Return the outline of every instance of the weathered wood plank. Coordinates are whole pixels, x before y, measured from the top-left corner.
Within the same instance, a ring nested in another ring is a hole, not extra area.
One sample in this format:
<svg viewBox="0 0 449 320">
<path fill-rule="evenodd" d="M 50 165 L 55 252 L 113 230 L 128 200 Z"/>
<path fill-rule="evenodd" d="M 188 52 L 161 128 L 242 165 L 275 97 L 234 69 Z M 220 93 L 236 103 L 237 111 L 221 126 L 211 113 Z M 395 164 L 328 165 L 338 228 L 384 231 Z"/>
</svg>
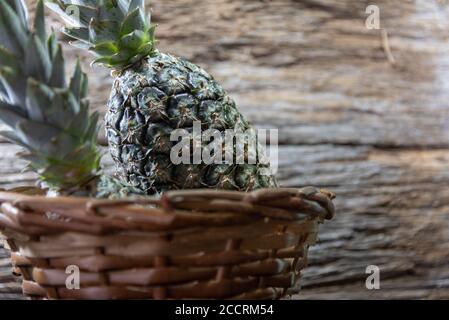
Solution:
<svg viewBox="0 0 449 320">
<path fill-rule="evenodd" d="M 449 91 L 447 79 L 449 72 L 449 43 L 446 38 L 449 27 L 449 3 L 435 0 L 375 1 L 381 11 L 381 26 L 386 29 L 395 64 L 389 62 L 385 53 L 380 30 L 367 30 L 364 25 L 366 7 L 371 1 L 349 0 L 283 0 L 256 2 L 237 0 L 196 1 L 192 0 L 153 0 L 153 19 L 160 24 L 158 32 L 161 50 L 186 57 L 208 68 L 236 99 L 243 113 L 259 127 L 280 128 L 280 178 L 284 186 L 316 185 L 330 188 L 338 194 L 336 202 L 338 214 L 335 220 L 322 226 L 320 234 L 321 242 L 310 250 L 310 266 L 304 272 L 302 293 L 294 297 L 303 299 L 398 298 L 428 299 L 449 297 L 449 180 Z M 94 108 L 103 112 L 111 81 L 108 72 L 99 67 L 92 70 L 88 68 L 88 55 L 66 46 L 66 52 L 72 64 L 76 56 L 80 56 L 91 76 L 90 90 Z M 33 183 L 33 174 L 20 174 L 23 164 L 13 156 L 17 149 L 6 144 L 0 144 L 0 162 L 1 188 Z M 368 291 L 365 287 L 367 265 L 378 265 L 381 271 L 381 290 Z M 52 26 L 61 25 L 53 15 Z M 110 159 L 105 159 L 104 163 L 110 167 Z"/>
</svg>

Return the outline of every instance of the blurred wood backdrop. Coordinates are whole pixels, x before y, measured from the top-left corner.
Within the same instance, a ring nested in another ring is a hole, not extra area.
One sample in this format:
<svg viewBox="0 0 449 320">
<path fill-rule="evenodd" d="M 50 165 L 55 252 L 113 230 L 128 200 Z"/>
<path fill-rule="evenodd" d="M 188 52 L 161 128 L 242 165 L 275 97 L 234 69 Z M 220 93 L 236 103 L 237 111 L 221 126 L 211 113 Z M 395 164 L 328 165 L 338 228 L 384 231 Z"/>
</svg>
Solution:
<svg viewBox="0 0 449 320">
<path fill-rule="evenodd" d="M 327 187 L 337 193 L 338 217 L 321 227 L 321 242 L 310 250 L 310 267 L 304 272 L 301 283 L 303 290 L 295 299 L 403 298 L 449 298 L 449 16 L 449 2 L 433 0 L 370 0 L 152 0 L 153 20 L 160 24 L 157 34 L 160 50 L 188 58 L 208 69 L 236 99 L 243 113 L 258 127 L 280 129 L 280 177 L 283 186 L 297 187 L 307 185 Z M 33 183 L 33 174 L 20 172 L 24 164 L 15 158 L 16 148 L 2 141 L 0 145 L 0 188 Z M 111 81 L 108 72 L 99 67 L 88 68 L 89 56 L 67 46 L 66 53 L 72 63 L 77 55 L 87 63 L 85 68 L 90 74 L 90 92 L 94 107 L 104 112 Z M 0 263 L 0 298 L 18 298 L 19 285 L 12 283 L 7 259 Z M 380 8 L 381 30 L 368 30 L 365 25 L 366 7 L 373 3 Z M 381 289 L 369 291 L 365 287 L 367 265 L 380 266 Z M 52 15 L 51 25 L 59 29 L 62 23 Z"/>
</svg>

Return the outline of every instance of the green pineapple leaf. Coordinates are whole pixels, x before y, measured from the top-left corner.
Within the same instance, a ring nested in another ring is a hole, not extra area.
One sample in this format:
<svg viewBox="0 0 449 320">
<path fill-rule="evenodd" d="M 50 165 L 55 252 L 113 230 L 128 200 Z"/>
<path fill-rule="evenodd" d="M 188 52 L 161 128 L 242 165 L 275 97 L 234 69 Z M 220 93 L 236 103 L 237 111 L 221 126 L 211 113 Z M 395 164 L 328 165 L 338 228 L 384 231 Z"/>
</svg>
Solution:
<svg viewBox="0 0 449 320">
<path fill-rule="evenodd" d="M 43 106 L 47 106 L 51 103 L 52 97 L 52 93 L 50 89 L 44 85 L 32 79 L 29 79 L 27 85 L 27 89 L 26 106 L 28 117 L 33 120 L 39 122 L 45 122 L 46 116 L 44 113 Z"/>
<path fill-rule="evenodd" d="M 72 38 L 80 41 L 85 43 L 87 38 L 88 40 L 89 38 L 89 30 L 86 28 L 63 28 L 63 33 L 64 33 Z M 89 49 L 91 45 L 89 44 L 87 47 L 87 49 Z"/>
<path fill-rule="evenodd" d="M 41 81 L 45 81 L 50 77 L 51 71 L 51 63 L 48 51 L 45 46 L 35 34 L 30 34 L 28 40 L 27 48 L 25 56 L 25 73 L 34 78 Z"/>
<path fill-rule="evenodd" d="M 97 54 L 101 56 L 108 56 L 116 54 L 119 52 L 119 48 L 117 47 L 113 41 L 107 41 L 105 42 L 100 43 L 96 45 L 95 45 L 94 49 Z"/>
<path fill-rule="evenodd" d="M 82 94 L 83 88 L 83 78 L 85 78 L 85 76 L 82 71 L 81 69 L 81 65 L 79 60 L 77 60 L 76 66 L 72 77 L 70 81 L 70 83 L 69 87 L 71 91 L 78 101 L 83 98 L 83 92 Z"/>
<path fill-rule="evenodd" d="M 154 37 L 155 27 L 151 23 L 150 16 L 145 14 L 145 2 L 142 0 L 103 0 L 99 1 L 79 0 L 49 0 L 47 3 L 48 7 L 56 12 L 63 17 L 66 21 L 73 18 L 66 12 L 70 5 L 76 7 L 81 13 L 81 21 L 78 28 L 64 28 L 63 32 L 70 37 L 81 42 L 72 43 L 78 47 L 80 46 L 93 52 L 95 56 L 94 63 L 101 63 L 108 67 L 119 70 L 127 67 L 151 55 L 155 50 L 155 41 Z M 88 22 L 86 17 L 91 18 Z"/>
<path fill-rule="evenodd" d="M 5 1 L 0 1 L 0 24 L 2 32 L 1 31 L 2 36 L 6 41 L 2 42 L 4 45 L 6 47 L 16 54 L 23 54 L 24 51 L 27 45 L 27 31 L 25 27 L 21 22 L 20 18 L 13 10 Z"/>
<path fill-rule="evenodd" d="M 8 67 L 14 70 L 15 70 L 19 69 L 19 65 L 15 56 L 9 52 L 6 48 L 0 46 L 0 59 L 2 62 L 2 67 Z"/>
<path fill-rule="evenodd" d="M 134 51 L 138 49 L 143 45 L 145 44 L 145 39 L 147 36 L 143 31 L 139 30 L 136 30 L 122 37 L 120 41 L 120 46 L 127 49 L 131 51 Z"/>
<path fill-rule="evenodd" d="M 13 128 L 19 123 L 19 122 L 24 120 L 26 115 L 23 114 L 20 110 L 16 110 L 17 108 L 3 101 L 0 101 L 0 120 L 7 124 Z"/>
<path fill-rule="evenodd" d="M 25 144 L 23 140 L 18 137 L 17 134 L 12 131 L 0 131 L 0 136 L 4 137 L 4 138 L 12 143 L 13 143 L 25 148 L 25 149 L 29 149 L 30 147 L 29 145 Z M 3 118 L 2 119 L 3 121 Z"/>
<path fill-rule="evenodd" d="M 65 72 L 65 63 L 63 55 L 61 46 L 57 46 L 56 53 L 53 58 L 53 62 L 50 80 L 49 81 L 49 85 L 53 87 L 62 88 L 66 87 Z"/>
<path fill-rule="evenodd" d="M 136 30 L 144 30 L 145 26 L 145 21 L 141 11 L 138 7 L 136 9 L 130 12 L 126 17 L 123 22 L 121 26 L 120 32 L 119 32 L 122 37 L 127 35 Z"/>
<path fill-rule="evenodd" d="M 20 21 L 24 27 L 25 28 L 27 28 L 28 22 L 28 14 L 25 5 L 24 0 L 6 0 L 10 7 L 14 9 Z"/>
<path fill-rule="evenodd" d="M 144 0 L 131 0 L 131 2 L 128 9 L 128 12 L 130 12 L 136 9 L 138 9 L 142 12 L 143 12 L 145 8 L 144 7 Z"/>
<path fill-rule="evenodd" d="M 45 26 L 44 9 L 44 5 L 43 0 L 39 0 L 37 4 L 36 10 L 36 14 L 35 18 L 34 27 L 36 33 L 41 42 L 43 43 L 47 40 L 47 36 Z"/>
<path fill-rule="evenodd" d="M 93 7 L 80 5 L 76 5 L 78 6 L 76 7 L 78 11 L 75 13 L 79 14 L 79 20 L 80 18 L 79 24 L 82 26 L 88 26 L 92 19 L 96 18 L 97 14 L 97 10 Z"/>
</svg>

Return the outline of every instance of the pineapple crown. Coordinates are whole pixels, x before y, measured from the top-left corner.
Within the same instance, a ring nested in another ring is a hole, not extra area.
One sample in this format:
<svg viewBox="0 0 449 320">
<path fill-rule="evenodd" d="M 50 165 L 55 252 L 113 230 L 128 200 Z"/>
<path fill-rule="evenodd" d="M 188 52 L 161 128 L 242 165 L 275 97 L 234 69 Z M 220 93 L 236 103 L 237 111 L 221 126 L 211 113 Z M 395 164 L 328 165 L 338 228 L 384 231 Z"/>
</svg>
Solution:
<svg viewBox="0 0 449 320">
<path fill-rule="evenodd" d="M 116 70 L 122 70 L 152 54 L 155 50 L 155 39 L 154 35 L 156 26 L 151 24 L 151 17 L 145 13 L 145 0 L 47 0 L 47 6 L 62 16 L 65 21 L 72 26 L 63 28 L 63 33 L 76 40 L 73 45 L 92 51 L 97 56 L 93 63 L 99 63 Z"/>
<path fill-rule="evenodd" d="M 0 5 L 0 75 L 0 119 L 13 130 L 0 133 L 7 139 L 21 146 L 27 150 L 19 155 L 29 162 L 29 167 L 39 174 L 40 180 L 50 188 L 61 190 L 77 187 L 95 177 L 99 169 L 99 155 L 96 143 L 98 114 L 89 115 L 88 102 L 85 98 L 87 89 L 87 79 L 78 62 L 69 84 L 65 80 L 65 64 L 61 47 L 53 33 L 47 38 L 44 17 L 44 5 L 42 0 L 38 1 L 33 31 L 29 29 L 27 10 L 22 0 L 1 0 Z"/>
</svg>

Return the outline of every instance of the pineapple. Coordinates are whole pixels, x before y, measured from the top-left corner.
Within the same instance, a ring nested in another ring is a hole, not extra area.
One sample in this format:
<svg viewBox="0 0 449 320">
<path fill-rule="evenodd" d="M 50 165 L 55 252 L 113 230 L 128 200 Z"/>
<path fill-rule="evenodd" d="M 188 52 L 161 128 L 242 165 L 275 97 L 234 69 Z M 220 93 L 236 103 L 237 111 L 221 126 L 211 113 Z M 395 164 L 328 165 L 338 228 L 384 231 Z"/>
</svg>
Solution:
<svg viewBox="0 0 449 320">
<path fill-rule="evenodd" d="M 215 188 L 247 191 L 263 187 L 275 187 L 277 183 L 266 162 L 260 161 L 263 156 L 257 144 L 251 143 L 243 146 L 233 141 L 231 153 L 236 154 L 239 148 L 243 150 L 245 160 L 251 155 L 256 155 L 256 161 L 230 161 L 226 162 L 224 157 L 210 164 L 203 161 L 199 163 L 185 162 L 176 164 L 172 161 L 171 152 L 178 141 L 172 141 L 171 132 L 182 128 L 191 133 L 194 124 L 199 123 L 201 130 L 216 129 L 223 137 L 215 142 L 224 141 L 225 131 L 244 132 L 252 128 L 238 110 L 235 103 L 218 82 L 208 73 L 198 66 L 183 59 L 156 50 L 155 27 L 146 14 L 144 0 L 50 0 L 46 4 L 73 26 L 62 29 L 65 34 L 76 40 L 73 44 L 93 52 L 97 58 L 93 61 L 110 68 L 115 79 L 109 101 L 105 120 L 110 152 L 117 167 L 117 173 L 122 180 L 149 194 L 175 189 Z M 206 148 L 209 144 L 195 142 L 192 137 L 192 143 L 200 144 L 200 148 Z M 79 12 L 79 20 L 74 14 Z M 191 150 L 190 158 L 194 158 Z"/>
<path fill-rule="evenodd" d="M 61 48 L 53 34 L 47 38 L 44 17 L 44 5 L 42 0 L 38 2 L 33 32 L 28 27 L 27 11 L 22 1 L 10 0 L 1 0 L 0 5 L 0 86 L 0 119 L 12 129 L 1 133 L 1 135 L 24 148 L 25 152 L 19 155 L 28 162 L 30 168 L 38 174 L 42 187 L 53 193 L 69 195 L 97 195 L 103 197 L 119 194 L 124 187 L 112 178 L 100 177 L 100 154 L 96 143 L 98 114 L 89 114 L 86 97 L 87 79 L 78 62 L 69 84 L 65 81 L 65 64 Z"/>
</svg>

